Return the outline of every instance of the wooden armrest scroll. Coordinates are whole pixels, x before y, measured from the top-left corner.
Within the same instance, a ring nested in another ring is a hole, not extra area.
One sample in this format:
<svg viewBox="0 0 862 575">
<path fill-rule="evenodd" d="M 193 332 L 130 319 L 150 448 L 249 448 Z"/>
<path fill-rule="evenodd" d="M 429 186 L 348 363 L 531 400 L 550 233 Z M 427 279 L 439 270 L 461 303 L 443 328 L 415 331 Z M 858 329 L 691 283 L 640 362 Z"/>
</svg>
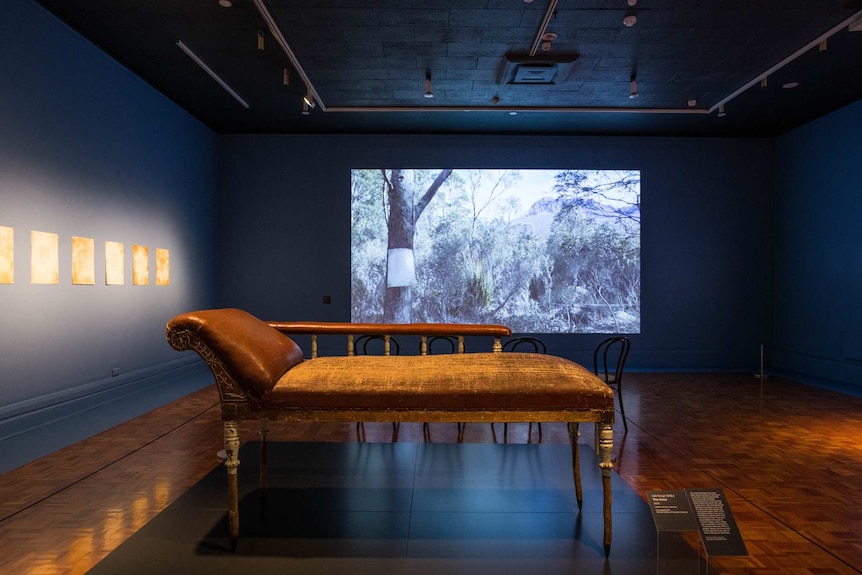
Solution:
<svg viewBox="0 0 862 575">
<path fill-rule="evenodd" d="M 463 341 L 465 336 L 494 337 L 494 351 L 501 351 L 501 338 L 511 336 L 511 329 L 507 326 L 495 324 L 412 323 L 404 324 L 329 322 L 287 322 L 269 321 L 268 325 L 285 334 L 312 335 L 311 350 L 311 358 L 318 357 L 317 337 L 324 335 L 348 335 L 348 355 L 354 355 L 353 337 L 359 335 L 382 336 L 387 340 L 386 348 L 388 353 L 388 337 L 405 335 L 422 337 L 422 355 L 426 353 L 426 337 L 457 337 L 459 352 L 463 352 L 464 346 Z"/>
<path fill-rule="evenodd" d="M 269 321 L 268 325 L 286 334 L 353 335 L 363 334 L 380 335 L 472 336 L 507 337 L 511 335 L 511 330 L 508 326 L 493 324 L 459 324 L 437 323 L 384 324 L 372 323 L 326 322 L 279 322 Z"/>
</svg>

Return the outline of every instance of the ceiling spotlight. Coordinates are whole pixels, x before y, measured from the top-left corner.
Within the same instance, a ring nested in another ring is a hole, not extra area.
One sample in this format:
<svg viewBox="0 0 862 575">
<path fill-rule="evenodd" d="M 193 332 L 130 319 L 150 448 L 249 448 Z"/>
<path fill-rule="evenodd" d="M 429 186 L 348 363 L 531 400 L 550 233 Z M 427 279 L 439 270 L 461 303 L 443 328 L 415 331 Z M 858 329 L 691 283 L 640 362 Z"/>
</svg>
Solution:
<svg viewBox="0 0 862 575">
<path fill-rule="evenodd" d="M 232 4 L 231 0 L 218 0 L 218 4 L 224 8 L 228 8 L 232 6 Z"/>
<path fill-rule="evenodd" d="M 302 115 L 309 115 L 309 106 L 307 102 L 303 98 L 302 107 Z"/>
<path fill-rule="evenodd" d="M 626 16 L 625 16 L 623 20 L 623 24 L 627 27 L 631 27 L 635 25 L 637 21 L 637 17 L 635 15 L 631 14 Z"/>
<path fill-rule="evenodd" d="M 687 101 L 688 105 L 688 106 L 692 108 L 696 106 L 697 104 L 697 103 L 696 99 L 691 99 Z"/>
<path fill-rule="evenodd" d="M 303 98 L 303 104 L 309 108 L 315 108 L 315 102 L 310 87 L 307 87 L 307 91 L 305 96 Z"/>
<path fill-rule="evenodd" d="M 819 52 L 823 52 L 827 51 L 828 47 L 827 39 L 823 39 L 819 44 Z"/>
<path fill-rule="evenodd" d="M 718 117 L 725 117 L 726 115 L 725 109 L 723 104 L 722 103 L 719 107 L 718 113 Z"/>
<path fill-rule="evenodd" d="M 285 86 L 289 86 L 290 82 L 290 76 L 288 68 L 284 68 L 283 71 L 283 85 Z"/>
<path fill-rule="evenodd" d="M 494 105 L 498 105 L 500 101 L 500 100 L 499 96 L 494 95 L 492 99 L 492 104 Z"/>
<path fill-rule="evenodd" d="M 424 97 L 429 99 L 434 97 L 431 86 L 431 76 L 430 72 L 426 74 L 426 88 L 425 92 Z"/>
<path fill-rule="evenodd" d="M 552 45 L 552 41 L 557 40 L 557 34 L 552 32 L 547 32 L 541 36 L 542 41 L 541 48 L 542 46 L 542 51 L 547 52 L 551 50 Z"/>
<path fill-rule="evenodd" d="M 264 48 L 264 35 L 263 31 L 259 29 L 257 33 L 257 49 L 259 50 L 263 50 Z"/>
<path fill-rule="evenodd" d="M 764 76 L 761 80 L 760 84 L 761 88 L 765 88 L 768 87 L 768 77 L 766 76 Z"/>
<path fill-rule="evenodd" d="M 628 6 L 633 7 L 637 4 L 637 0 L 627 0 L 627 2 Z"/>
<path fill-rule="evenodd" d="M 637 85 L 636 80 L 634 77 L 631 79 L 630 86 L 630 93 L 629 98 L 632 99 L 637 98 L 639 95 L 637 89 Z"/>
<path fill-rule="evenodd" d="M 782 88 L 787 89 L 791 89 L 795 88 L 799 86 L 799 82 L 791 81 L 793 82 L 789 82 L 782 85 Z"/>
</svg>

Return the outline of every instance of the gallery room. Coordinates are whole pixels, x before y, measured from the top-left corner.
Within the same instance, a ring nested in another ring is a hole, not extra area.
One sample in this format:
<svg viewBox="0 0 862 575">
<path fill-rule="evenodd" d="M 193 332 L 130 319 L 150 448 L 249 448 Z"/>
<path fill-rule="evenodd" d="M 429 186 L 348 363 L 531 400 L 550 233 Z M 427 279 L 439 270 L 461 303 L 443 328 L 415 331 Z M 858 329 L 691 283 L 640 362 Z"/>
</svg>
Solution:
<svg viewBox="0 0 862 575">
<path fill-rule="evenodd" d="M 114 1 L 4 0 L 0 44 L 0 540 L 6 542 L 1 573 L 694 573 L 862 574 L 862 285 L 862 134 L 862 4 L 840 1 L 684 3 L 637 0 L 302 1 L 298 0 Z M 242 386 L 247 372 L 273 370 L 274 382 L 306 371 L 302 409 Z M 611 388 L 595 364 L 597 344 L 611 337 L 626 338 L 623 379 L 612 347 L 609 371 L 625 383 Z M 699 504 L 713 494 L 732 546 L 718 546 Z M 690 524 L 679 530 L 666 525 L 667 500 L 677 497 Z M 545 371 L 551 361 L 568 375 L 562 388 Z M 338 371 L 306 373 L 328 357 Z"/>
</svg>

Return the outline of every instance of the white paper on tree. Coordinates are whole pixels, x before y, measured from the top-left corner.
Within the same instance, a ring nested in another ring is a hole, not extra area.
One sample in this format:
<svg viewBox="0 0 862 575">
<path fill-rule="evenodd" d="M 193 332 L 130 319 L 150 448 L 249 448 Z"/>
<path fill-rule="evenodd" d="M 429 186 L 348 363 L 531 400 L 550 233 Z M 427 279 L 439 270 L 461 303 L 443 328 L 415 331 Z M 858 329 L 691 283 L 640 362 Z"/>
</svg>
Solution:
<svg viewBox="0 0 862 575">
<path fill-rule="evenodd" d="M 388 250 L 388 254 L 387 287 L 405 287 L 415 285 L 415 263 L 413 250 L 408 248 L 394 248 Z"/>
</svg>

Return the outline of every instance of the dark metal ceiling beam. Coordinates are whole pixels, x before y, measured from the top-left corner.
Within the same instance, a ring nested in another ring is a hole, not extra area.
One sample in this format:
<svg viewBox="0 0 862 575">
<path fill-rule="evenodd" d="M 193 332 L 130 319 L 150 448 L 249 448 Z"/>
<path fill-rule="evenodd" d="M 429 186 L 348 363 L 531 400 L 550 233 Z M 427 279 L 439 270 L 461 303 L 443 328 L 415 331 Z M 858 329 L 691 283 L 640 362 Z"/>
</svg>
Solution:
<svg viewBox="0 0 862 575">
<path fill-rule="evenodd" d="M 327 111 L 326 107 L 319 94 L 314 87 L 295 54 L 288 44 L 278 25 L 263 0 L 253 0 L 254 4 L 261 16 L 264 20 L 269 30 L 294 68 L 302 79 L 306 86 L 313 96 L 314 100 L 322 111 Z"/>
<path fill-rule="evenodd" d="M 862 18 L 862 9 L 821 35 L 816 38 L 781 61 L 716 103 L 708 110 L 711 112 L 728 103 L 750 88 L 759 83 L 764 79 L 791 63 L 808 51 L 819 45 L 823 41 L 828 39 L 849 26 L 856 21 Z"/>
<path fill-rule="evenodd" d="M 535 55 L 542 40 L 543 35 L 546 33 L 547 27 L 556 10 L 557 0 L 551 0 L 549 4 L 541 24 L 535 37 L 529 53 L 530 57 Z"/>
</svg>

